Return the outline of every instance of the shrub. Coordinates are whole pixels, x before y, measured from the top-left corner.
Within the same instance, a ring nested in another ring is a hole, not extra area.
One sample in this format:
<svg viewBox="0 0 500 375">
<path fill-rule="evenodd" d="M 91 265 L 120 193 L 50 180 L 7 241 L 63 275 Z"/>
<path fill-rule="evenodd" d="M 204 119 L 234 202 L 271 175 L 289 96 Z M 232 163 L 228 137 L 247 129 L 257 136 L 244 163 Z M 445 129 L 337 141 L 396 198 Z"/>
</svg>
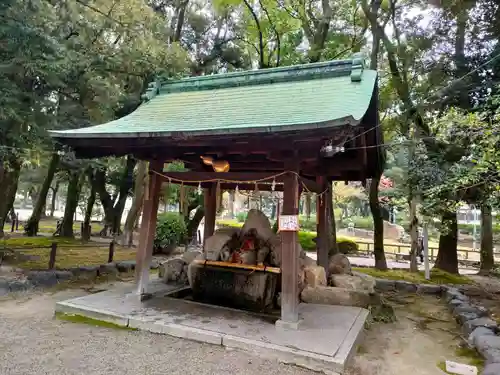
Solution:
<svg viewBox="0 0 500 375">
<path fill-rule="evenodd" d="M 341 237 L 337 237 L 337 245 L 339 252 L 345 255 L 350 254 L 357 253 L 359 250 L 359 245 L 354 241 L 348 238 Z"/>
<path fill-rule="evenodd" d="M 301 246 L 304 251 L 312 251 L 316 250 L 316 243 L 314 240 L 316 237 L 316 233 L 314 232 L 303 231 L 299 231 L 298 235 L 298 239 Z"/>
<path fill-rule="evenodd" d="M 236 216 L 236 220 L 241 223 L 245 222 L 245 221 L 247 217 L 247 213 L 245 212 L 240 212 L 235 215 Z"/>
<path fill-rule="evenodd" d="M 154 243 L 155 252 L 160 252 L 164 251 L 171 252 L 178 245 L 184 242 L 187 236 L 187 228 L 183 217 L 176 213 L 168 212 L 159 216 L 156 228 Z"/>
<path fill-rule="evenodd" d="M 311 219 L 312 220 L 307 220 L 307 218 L 303 217 L 304 218 L 300 217 L 299 220 L 300 229 L 301 229 L 305 231 L 316 231 L 317 227 L 316 226 L 316 221 Z"/>
<path fill-rule="evenodd" d="M 228 219 L 230 220 L 219 220 L 217 221 L 217 225 L 222 228 L 233 227 L 237 228 L 241 228 L 243 225 L 243 223 L 232 220 Z"/>
</svg>

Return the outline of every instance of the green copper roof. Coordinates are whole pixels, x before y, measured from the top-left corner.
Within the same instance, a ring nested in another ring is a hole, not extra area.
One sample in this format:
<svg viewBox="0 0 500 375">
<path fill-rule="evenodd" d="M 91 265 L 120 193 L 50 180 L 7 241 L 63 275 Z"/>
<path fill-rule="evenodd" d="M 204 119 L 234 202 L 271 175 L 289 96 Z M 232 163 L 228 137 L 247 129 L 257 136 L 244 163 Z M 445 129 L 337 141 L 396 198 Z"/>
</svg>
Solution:
<svg viewBox="0 0 500 375">
<path fill-rule="evenodd" d="M 182 79 L 182 80 L 150 84 L 148 91 L 143 96 L 145 102 L 134 112 L 122 118 L 100 125 L 74 130 L 52 132 L 52 136 L 57 138 L 154 137 L 165 137 L 182 134 L 193 135 L 261 132 L 305 129 L 327 127 L 348 123 L 357 125 L 366 112 L 373 94 L 377 76 L 376 71 L 364 69 L 361 59 L 356 58 L 351 60 L 334 61 L 280 68 L 232 73 Z"/>
</svg>

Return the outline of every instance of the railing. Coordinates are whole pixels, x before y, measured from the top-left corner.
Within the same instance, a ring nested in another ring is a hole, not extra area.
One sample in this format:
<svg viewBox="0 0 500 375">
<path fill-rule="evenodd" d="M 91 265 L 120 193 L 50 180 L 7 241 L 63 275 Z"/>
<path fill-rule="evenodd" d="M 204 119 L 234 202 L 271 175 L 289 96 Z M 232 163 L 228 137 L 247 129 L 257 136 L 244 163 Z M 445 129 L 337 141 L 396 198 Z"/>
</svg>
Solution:
<svg viewBox="0 0 500 375">
<path fill-rule="evenodd" d="M 116 243 L 112 241 L 107 245 L 102 245 L 100 246 L 95 244 L 89 245 L 69 245 L 59 244 L 56 242 L 52 242 L 50 246 L 41 246 L 37 245 L 31 246 L 7 246 L 3 245 L 0 249 L 0 255 L 6 251 L 13 252 L 21 252 L 25 250 L 46 249 L 50 251 L 49 255 L 48 266 L 47 270 L 51 270 L 55 269 L 58 249 L 71 248 L 69 249 L 92 248 L 101 248 L 108 247 L 108 257 L 107 262 L 109 263 L 113 262 L 115 247 Z M 0 264 L 2 259 L 2 256 L 0 256 Z"/>
<path fill-rule="evenodd" d="M 384 250 L 386 254 L 409 254 L 411 248 L 410 244 L 384 242 Z M 459 260 L 470 262 L 480 262 L 480 251 L 471 249 L 463 248 L 458 248 L 458 254 Z M 373 242 L 369 241 L 365 241 L 357 239 L 356 242 L 359 247 L 361 252 L 365 252 L 370 255 L 373 251 Z M 433 246 L 429 246 L 429 260 L 433 262 L 438 251 L 438 247 Z M 500 252 L 494 252 L 494 257 L 500 259 Z"/>
</svg>

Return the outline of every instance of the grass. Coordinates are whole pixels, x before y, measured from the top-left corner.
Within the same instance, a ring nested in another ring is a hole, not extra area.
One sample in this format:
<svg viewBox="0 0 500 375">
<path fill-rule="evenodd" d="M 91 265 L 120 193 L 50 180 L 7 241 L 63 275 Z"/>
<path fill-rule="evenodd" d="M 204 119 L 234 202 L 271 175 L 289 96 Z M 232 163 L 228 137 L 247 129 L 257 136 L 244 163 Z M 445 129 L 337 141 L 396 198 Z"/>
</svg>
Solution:
<svg viewBox="0 0 500 375">
<path fill-rule="evenodd" d="M 455 351 L 455 355 L 460 358 L 464 360 L 464 363 L 472 366 L 476 366 L 480 372 L 484 368 L 485 360 L 481 356 L 476 350 L 465 347 L 458 347 Z M 446 371 L 446 364 L 443 360 L 437 364 L 437 367 L 447 374 L 453 374 Z"/>
<path fill-rule="evenodd" d="M 126 330 L 136 331 L 137 329 L 102 320 L 91 318 L 82 315 L 76 314 L 71 314 L 56 312 L 55 315 L 57 319 L 63 320 L 75 323 L 86 324 L 94 326 L 117 329 Z"/>
<path fill-rule="evenodd" d="M 55 233 L 57 226 L 57 219 L 44 219 L 39 222 L 39 232 L 44 233 Z M 102 224 L 95 222 L 91 223 L 92 232 L 95 233 L 100 231 L 104 228 Z M 80 233 L 81 225 L 81 221 L 75 221 L 73 225 L 73 229 L 76 233 Z M 25 231 L 23 225 L 25 221 L 21 221 L 17 233 Z M 10 226 L 6 225 L 6 230 L 10 231 Z"/>
<path fill-rule="evenodd" d="M 25 269 L 47 269 L 50 255 L 50 247 L 52 242 L 56 242 L 58 246 L 56 254 L 56 269 L 66 269 L 79 266 L 98 265 L 107 263 L 109 251 L 109 245 L 101 243 L 91 242 L 83 245 L 80 240 L 60 238 L 34 237 L 21 237 L 17 238 L 13 238 L 0 242 L 0 250 L 3 245 L 9 248 L 19 248 L 26 247 L 32 249 L 20 249 L 15 251 L 16 256 L 7 259 L 6 262 L 17 267 Z M 136 251 L 134 248 L 121 247 L 115 244 L 114 261 L 134 260 Z"/>
<path fill-rule="evenodd" d="M 353 267 L 353 270 L 378 278 L 393 280 L 402 280 L 414 283 L 423 284 L 453 284 L 458 285 L 474 283 L 471 279 L 465 276 L 452 274 L 439 270 L 431 270 L 430 276 L 431 276 L 430 280 L 426 280 L 425 277 L 424 272 L 410 272 L 407 270 L 392 270 L 382 271 L 372 268 Z"/>
</svg>

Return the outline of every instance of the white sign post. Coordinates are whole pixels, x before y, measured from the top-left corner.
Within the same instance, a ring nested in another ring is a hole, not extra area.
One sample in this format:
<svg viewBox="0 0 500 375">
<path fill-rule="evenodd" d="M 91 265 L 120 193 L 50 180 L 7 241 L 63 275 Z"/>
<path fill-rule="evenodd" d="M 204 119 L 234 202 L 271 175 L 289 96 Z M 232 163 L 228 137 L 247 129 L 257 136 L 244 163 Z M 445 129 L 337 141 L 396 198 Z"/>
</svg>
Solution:
<svg viewBox="0 0 500 375">
<path fill-rule="evenodd" d="M 299 225 L 298 216 L 296 215 L 280 215 L 279 218 L 279 224 L 278 228 L 280 232 L 283 231 L 293 231 L 298 232 L 299 230 Z"/>
</svg>

